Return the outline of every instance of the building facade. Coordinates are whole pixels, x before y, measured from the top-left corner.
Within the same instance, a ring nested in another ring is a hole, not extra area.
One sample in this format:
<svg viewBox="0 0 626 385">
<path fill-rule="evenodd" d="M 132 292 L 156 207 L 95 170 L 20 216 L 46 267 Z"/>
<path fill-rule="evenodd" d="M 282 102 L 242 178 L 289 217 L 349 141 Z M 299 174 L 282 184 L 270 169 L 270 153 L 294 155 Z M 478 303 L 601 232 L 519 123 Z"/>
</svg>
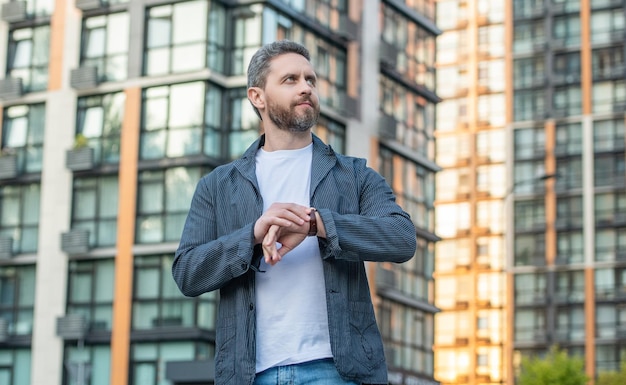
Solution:
<svg viewBox="0 0 626 385">
<path fill-rule="evenodd" d="M 140 385 L 212 384 L 217 295 L 211 292 L 194 299 L 181 296 L 170 275 L 171 262 L 198 178 L 217 166 L 238 157 L 259 134 L 259 123 L 246 98 L 246 71 L 249 58 L 264 43 L 285 38 L 301 42 L 310 50 L 317 73 L 322 115 L 314 132 L 341 153 L 363 157 L 389 181 L 401 203 L 416 223 L 419 248 L 414 259 L 404 264 L 367 264 L 377 316 L 387 351 L 390 381 L 394 384 L 434 384 L 433 328 L 436 309 L 433 304 L 434 225 L 435 141 L 435 37 L 441 32 L 435 25 L 435 5 L 433 0 L 277 0 L 255 1 L 219 0 L 160 1 L 154 0 L 30 0 L 1 2 L 0 31 L 0 112 L 1 127 L 0 186 L 0 383 L 44 385 Z"/>
<path fill-rule="evenodd" d="M 444 169 L 437 182 L 437 232 L 443 239 L 437 247 L 436 280 L 436 305 L 443 310 L 437 317 L 435 377 L 445 384 L 513 384 L 523 355 L 543 355 L 555 343 L 573 355 L 584 356 L 586 373 L 593 378 L 603 371 L 617 369 L 626 356 L 626 276 L 624 207 L 626 203 L 625 137 L 626 83 L 625 46 L 626 4 L 620 0 L 538 0 L 490 1 L 440 0 L 437 23 L 444 31 L 438 43 L 438 93 L 444 100 L 438 108 L 437 130 L 437 161 Z M 449 364 L 454 357 L 461 366 Z"/>
<path fill-rule="evenodd" d="M 437 2 L 437 24 L 443 31 L 437 42 L 437 93 L 443 100 L 437 107 L 437 162 L 444 170 L 437 174 L 436 213 L 436 232 L 442 239 L 436 246 L 436 281 L 435 303 L 442 311 L 436 315 L 435 350 L 435 376 L 443 384 L 478 384 L 491 385 L 502 384 L 505 378 L 504 363 L 505 299 L 503 203 L 507 195 L 506 179 L 505 30 L 505 2 L 498 0 L 474 1 L 441 0 Z"/>
</svg>

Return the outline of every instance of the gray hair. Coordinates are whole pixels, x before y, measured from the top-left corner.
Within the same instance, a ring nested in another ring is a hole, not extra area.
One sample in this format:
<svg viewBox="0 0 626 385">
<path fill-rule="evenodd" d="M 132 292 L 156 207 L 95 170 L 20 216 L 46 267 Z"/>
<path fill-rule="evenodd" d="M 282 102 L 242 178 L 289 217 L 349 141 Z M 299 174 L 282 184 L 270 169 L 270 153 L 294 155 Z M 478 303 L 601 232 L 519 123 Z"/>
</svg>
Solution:
<svg viewBox="0 0 626 385">
<path fill-rule="evenodd" d="M 310 62 L 310 55 L 308 50 L 302 44 L 287 40 L 280 40 L 262 46 L 252 57 L 249 64 L 247 72 L 247 84 L 248 88 L 253 87 L 265 88 L 267 76 L 269 71 L 269 67 L 272 60 L 277 56 L 289 53 L 295 53 L 304 57 Z M 255 112 L 262 120 L 260 113 L 256 107 L 252 105 Z"/>
</svg>

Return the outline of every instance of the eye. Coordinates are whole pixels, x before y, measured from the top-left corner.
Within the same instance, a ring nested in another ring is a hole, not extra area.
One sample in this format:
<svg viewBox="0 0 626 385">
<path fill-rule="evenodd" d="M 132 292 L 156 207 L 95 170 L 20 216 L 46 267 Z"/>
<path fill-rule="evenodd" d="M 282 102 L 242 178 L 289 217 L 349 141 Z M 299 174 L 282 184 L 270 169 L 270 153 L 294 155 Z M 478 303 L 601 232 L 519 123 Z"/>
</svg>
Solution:
<svg viewBox="0 0 626 385">
<path fill-rule="evenodd" d="M 316 85 L 316 79 L 314 78 L 308 78 L 307 80 L 307 84 L 308 84 L 313 87 Z"/>
</svg>

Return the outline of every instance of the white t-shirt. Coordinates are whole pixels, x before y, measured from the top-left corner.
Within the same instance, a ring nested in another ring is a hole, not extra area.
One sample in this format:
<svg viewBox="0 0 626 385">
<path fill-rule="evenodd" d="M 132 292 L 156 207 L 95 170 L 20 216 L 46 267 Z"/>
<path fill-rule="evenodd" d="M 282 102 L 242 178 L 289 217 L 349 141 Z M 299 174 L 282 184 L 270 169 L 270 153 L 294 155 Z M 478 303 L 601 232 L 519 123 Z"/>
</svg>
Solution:
<svg viewBox="0 0 626 385">
<path fill-rule="evenodd" d="M 307 237 L 301 244 L 283 257 L 281 261 L 273 266 L 268 265 L 262 259 L 260 269 L 265 273 L 256 273 L 256 373 L 275 366 L 299 363 L 322 358 L 332 357 L 329 334 L 323 269 L 317 237 Z M 274 202 L 293 203 L 309 206 L 311 164 L 312 160 L 312 144 L 302 149 L 267 152 L 260 148 L 256 155 L 256 174 L 264 204 L 264 212 Z"/>
</svg>

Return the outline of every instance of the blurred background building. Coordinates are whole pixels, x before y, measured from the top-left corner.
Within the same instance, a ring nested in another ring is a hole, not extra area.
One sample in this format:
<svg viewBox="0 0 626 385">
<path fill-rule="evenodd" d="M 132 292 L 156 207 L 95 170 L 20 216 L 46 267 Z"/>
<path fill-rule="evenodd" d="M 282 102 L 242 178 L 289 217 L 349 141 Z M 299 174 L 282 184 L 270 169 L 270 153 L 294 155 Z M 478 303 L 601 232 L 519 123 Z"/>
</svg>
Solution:
<svg viewBox="0 0 626 385">
<path fill-rule="evenodd" d="M 258 135 L 259 124 L 246 98 L 246 69 L 249 58 L 262 44 L 284 37 L 307 45 L 318 74 L 322 116 L 314 132 L 341 153 L 363 157 L 386 178 L 417 226 L 419 245 L 416 257 L 404 265 L 368 264 L 374 303 L 386 347 L 391 384 L 435 385 L 433 348 L 435 307 L 433 293 L 435 193 L 435 105 L 440 99 L 435 93 L 435 40 L 441 31 L 436 27 L 434 0 L 269 0 L 263 1 L 211 0 L 169 1 L 149 0 L 30 0 L 1 2 L 0 29 L 0 118 L 1 122 L 0 191 L 0 385 L 163 385 L 212 383 L 216 293 L 194 298 L 182 298 L 170 275 L 171 264 L 195 185 L 202 175 L 239 156 Z"/>
<path fill-rule="evenodd" d="M 437 41 L 437 94 L 443 99 L 437 110 L 437 164 L 445 169 L 437 175 L 436 212 L 436 234 L 444 239 L 436 244 L 436 306 L 443 310 L 436 317 L 435 376 L 442 384 L 477 385 L 513 384 L 522 355 L 543 354 L 555 343 L 572 354 L 585 356 L 586 371 L 593 379 L 600 371 L 615 370 L 626 357 L 626 237 L 625 139 L 626 81 L 625 48 L 626 3 L 621 0 L 441 0 L 437 2 L 437 26 L 444 31 Z"/>
</svg>

